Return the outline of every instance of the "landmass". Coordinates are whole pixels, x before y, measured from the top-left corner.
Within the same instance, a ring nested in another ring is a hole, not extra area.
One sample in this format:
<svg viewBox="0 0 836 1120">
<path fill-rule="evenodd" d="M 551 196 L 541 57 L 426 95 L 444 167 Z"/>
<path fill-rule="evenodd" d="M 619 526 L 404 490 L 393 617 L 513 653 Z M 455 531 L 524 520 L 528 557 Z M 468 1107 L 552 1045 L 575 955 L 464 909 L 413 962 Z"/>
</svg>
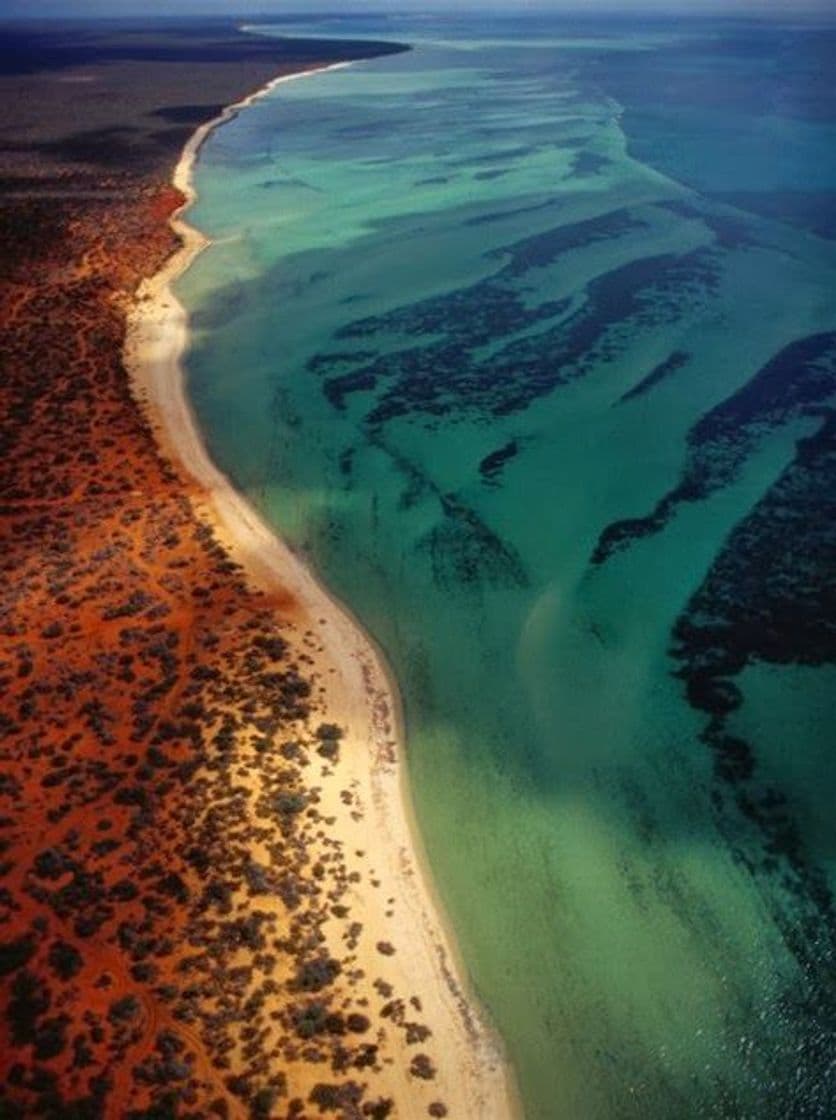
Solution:
<svg viewBox="0 0 836 1120">
<path fill-rule="evenodd" d="M 0 524 L 3 573 L 0 612 L 0 1116 L 56 1117 L 503 1117 L 514 1109 L 503 1053 L 461 978 L 465 974 L 432 896 L 407 816 L 397 698 L 381 659 L 357 627 L 214 470 L 193 425 L 175 369 L 186 328 L 167 287 L 188 252 L 168 222 L 186 200 L 170 176 L 194 130 L 276 77 L 397 49 L 384 44 L 269 40 L 241 34 L 221 20 L 161 24 L 7 26 L 0 36 L 0 90 L 9 109 L 0 144 L 0 353 Z M 129 318 L 132 384 L 123 358 Z"/>
</svg>

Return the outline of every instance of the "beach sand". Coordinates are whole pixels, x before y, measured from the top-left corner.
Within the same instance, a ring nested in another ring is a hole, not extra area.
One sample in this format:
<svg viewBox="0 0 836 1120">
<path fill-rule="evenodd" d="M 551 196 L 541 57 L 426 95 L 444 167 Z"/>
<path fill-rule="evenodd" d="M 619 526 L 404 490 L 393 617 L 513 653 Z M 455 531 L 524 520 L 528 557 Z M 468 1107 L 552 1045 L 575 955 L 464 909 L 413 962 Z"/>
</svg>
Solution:
<svg viewBox="0 0 836 1120">
<path fill-rule="evenodd" d="M 348 869 L 350 886 L 341 903 L 349 907 L 355 933 L 347 946 L 344 921 L 326 921 L 321 928 L 328 948 L 387 1024 L 380 1036 L 379 1071 L 372 1074 L 374 1090 L 394 1102 L 394 1115 L 407 1118 L 434 1115 L 495 1120 L 519 1113 L 514 1081 L 500 1042 L 467 986 L 466 974 L 432 886 L 413 818 L 407 783 L 403 732 L 397 689 L 378 650 L 345 608 L 335 601 L 308 568 L 261 519 L 210 460 L 186 396 L 181 362 L 189 337 L 187 316 L 171 288 L 209 241 L 182 216 L 195 198 L 192 177 L 196 157 L 210 132 L 278 84 L 304 75 L 279 78 L 198 129 L 186 144 L 172 181 L 187 200 L 170 221 L 182 244 L 159 273 L 142 283 L 130 313 L 125 357 L 136 398 L 146 410 L 164 455 L 186 475 L 197 514 L 209 521 L 230 557 L 244 568 L 248 582 L 271 598 L 306 650 L 323 722 L 342 728 L 338 762 L 324 761 L 316 778 L 317 808 L 328 824 L 327 840 L 338 845 Z"/>
</svg>

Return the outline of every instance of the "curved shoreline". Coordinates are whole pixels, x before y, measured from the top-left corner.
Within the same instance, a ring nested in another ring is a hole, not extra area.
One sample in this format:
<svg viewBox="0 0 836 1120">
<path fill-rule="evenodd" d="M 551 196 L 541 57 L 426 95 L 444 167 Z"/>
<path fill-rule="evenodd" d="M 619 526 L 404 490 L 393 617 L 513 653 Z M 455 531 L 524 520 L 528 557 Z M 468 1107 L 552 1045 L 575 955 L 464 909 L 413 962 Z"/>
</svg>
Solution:
<svg viewBox="0 0 836 1120">
<path fill-rule="evenodd" d="M 416 994 L 439 1052 L 439 1066 L 432 1090 L 447 1103 L 451 1117 L 498 1120 L 522 1115 L 514 1077 L 502 1043 L 467 985 L 466 971 L 433 884 L 414 817 L 404 757 L 405 744 L 397 686 L 380 651 L 343 604 L 338 603 L 304 563 L 272 530 L 210 459 L 185 392 L 182 359 L 189 342 L 188 317 L 171 286 L 211 241 L 182 218 L 197 196 L 191 179 L 199 150 L 212 131 L 283 82 L 350 65 L 341 63 L 276 78 L 196 130 L 184 147 L 171 181 L 186 199 L 169 221 L 182 244 L 157 274 L 140 285 L 129 313 L 124 357 L 134 395 L 146 410 L 162 452 L 200 489 L 192 498 L 233 558 L 242 564 L 253 584 L 276 597 L 293 617 L 301 638 L 315 632 L 320 648 L 307 643 L 324 707 L 322 717 L 346 729 L 338 769 L 319 786 L 321 806 L 336 822 L 331 832 L 348 850 L 372 853 L 375 890 L 367 886 L 351 891 L 352 908 L 365 932 L 352 960 L 369 978 L 385 958 L 387 975 L 397 975 L 396 990 Z M 407 1069 L 416 1053 L 391 1034 L 389 1052 L 397 1058 L 378 1075 L 395 1102 L 396 1116 L 426 1117 L 426 1108 Z M 392 940 L 398 953 L 383 958 L 374 945 Z M 332 947 L 336 956 L 344 956 L 346 946 L 337 939 Z M 340 790 L 348 784 L 353 798 L 348 805 Z"/>
</svg>

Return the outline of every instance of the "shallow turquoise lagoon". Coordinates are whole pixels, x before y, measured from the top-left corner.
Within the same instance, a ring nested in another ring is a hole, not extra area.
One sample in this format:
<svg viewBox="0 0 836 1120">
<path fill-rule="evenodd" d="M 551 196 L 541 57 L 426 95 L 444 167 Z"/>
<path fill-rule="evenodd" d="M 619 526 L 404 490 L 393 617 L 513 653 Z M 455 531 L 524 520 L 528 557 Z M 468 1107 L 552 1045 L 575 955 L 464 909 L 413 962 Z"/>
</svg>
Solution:
<svg viewBox="0 0 836 1120">
<path fill-rule="evenodd" d="M 386 649 L 403 691 L 413 794 L 430 861 L 477 990 L 507 1041 L 530 1120 L 717 1117 L 828 1117 L 834 1115 L 834 763 L 836 446 L 836 101 L 826 70 L 836 39 L 826 28 L 702 21 L 671 23 L 491 19 L 336 21 L 316 33 L 386 36 L 413 43 L 413 51 L 284 85 L 212 136 L 201 157 L 192 221 L 217 242 L 178 285 L 195 327 L 188 367 L 190 393 L 216 462 L 311 562 Z"/>
</svg>

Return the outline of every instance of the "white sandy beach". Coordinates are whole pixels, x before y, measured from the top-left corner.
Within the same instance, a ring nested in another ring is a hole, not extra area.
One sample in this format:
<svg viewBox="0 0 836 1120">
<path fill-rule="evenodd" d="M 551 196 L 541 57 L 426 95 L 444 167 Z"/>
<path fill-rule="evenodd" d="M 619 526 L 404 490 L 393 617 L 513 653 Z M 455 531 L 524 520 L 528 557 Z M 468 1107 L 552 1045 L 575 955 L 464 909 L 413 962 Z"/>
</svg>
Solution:
<svg viewBox="0 0 836 1120">
<path fill-rule="evenodd" d="M 233 558 L 244 566 L 253 585 L 296 602 L 300 652 L 312 652 L 316 681 L 325 688 L 318 717 L 346 729 L 336 773 L 322 780 L 321 812 L 336 819 L 330 834 L 342 842 L 350 867 L 363 873 L 350 895 L 352 916 L 364 926 L 355 961 L 368 980 L 383 975 L 401 997 L 418 996 L 422 1021 L 432 1030 L 432 1052 L 438 1068 L 433 1082 L 418 1081 L 407 1072 L 417 1048 L 406 1046 L 399 1031 L 388 1036 L 388 1055 L 396 1059 L 374 1076 L 375 1091 L 393 1097 L 398 1118 L 426 1117 L 428 1101 L 442 1100 L 456 1120 L 498 1120 L 520 1114 L 514 1080 L 500 1042 L 467 987 L 466 974 L 432 886 L 411 810 L 398 692 L 378 650 L 347 611 L 331 597 L 302 560 L 278 538 L 210 460 L 185 393 L 181 361 L 189 341 L 188 315 L 172 293 L 172 284 L 209 242 L 182 217 L 195 198 L 191 177 L 198 152 L 211 131 L 282 82 L 302 77 L 311 71 L 276 79 L 195 132 L 183 150 L 172 181 L 188 200 L 171 221 L 183 244 L 158 274 L 142 284 L 130 315 L 125 357 L 135 395 L 147 409 L 163 451 L 201 490 L 198 508 L 211 522 Z M 314 652 L 301 642 L 305 631 L 313 632 L 322 648 Z M 333 955 L 346 955 L 335 922 Z M 396 949 L 394 955 L 381 956 L 376 943 L 389 941 Z M 350 788 L 355 803 L 346 805 L 340 793 Z M 365 860 L 352 860 L 357 851 L 367 853 Z M 369 868 L 380 886 L 372 886 Z"/>
</svg>

